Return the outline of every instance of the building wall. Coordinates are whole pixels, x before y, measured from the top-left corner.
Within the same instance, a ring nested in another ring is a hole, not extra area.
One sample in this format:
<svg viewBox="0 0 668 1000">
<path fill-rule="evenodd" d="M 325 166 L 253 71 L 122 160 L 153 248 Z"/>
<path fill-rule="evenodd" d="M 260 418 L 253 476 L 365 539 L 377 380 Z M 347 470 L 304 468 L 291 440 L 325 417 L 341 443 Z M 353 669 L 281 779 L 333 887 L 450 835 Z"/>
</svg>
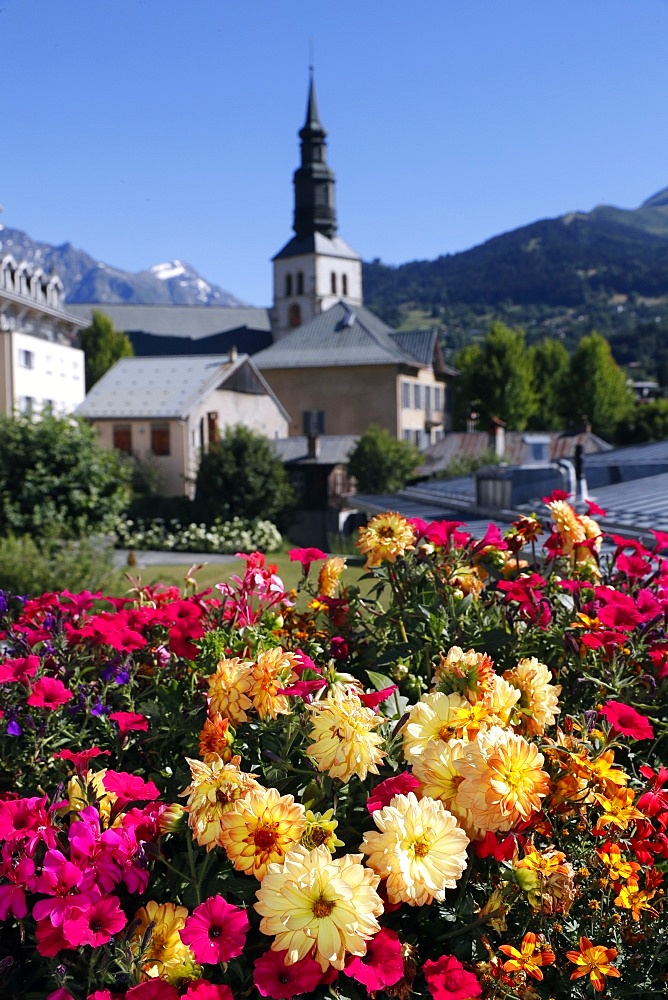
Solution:
<svg viewBox="0 0 668 1000">
<path fill-rule="evenodd" d="M 347 258 L 317 254 L 305 255 L 274 260 L 274 305 L 272 319 L 273 338 L 278 339 L 287 334 L 297 325 L 304 324 L 342 299 L 354 305 L 362 305 L 362 267 L 360 258 Z M 299 310 L 299 323 L 291 323 L 291 310 L 296 306 Z M 303 292 L 298 294 L 300 273 L 302 277 Z M 332 292 L 332 274 L 335 274 L 336 292 Z M 344 275 L 347 283 L 347 294 L 343 292 Z M 292 292 L 288 295 L 288 278 L 290 279 Z"/>
<path fill-rule="evenodd" d="M 371 423 L 384 427 L 393 435 L 400 436 L 399 412 L 397 406 L 399 373 L 396 365 L 382 366 L 347 366 L 339 368 L 263 369 L 262 373 L 290 415 L 289 436 L 302 435 L 303 431 L 303 411 L 324 410 L 326 414 L 325 434 L 361 434 Z"/>
<path fill-rule="evenodd" d="M 83 401 L 85 394 L 84 352 L 75 347 L 16 331 L 6 330 L 0 333 L 1 348 L 0 353 L 0 403 L 3 412 L 38 412 L 48 407 L 56 414 L 71 413 Z"/>
<path fill-rule="evenodd" d="M 438 379 L 431 368 L 423 368 L 415 375 L 402 374 L 400 379 L 398 404 L 400 416 L 400 431 L 398 436 L 423 448 L 429 447 L 442 437 L 446 428 L 447 396 L 447 387 L 444 379 Z"/>
</svg>

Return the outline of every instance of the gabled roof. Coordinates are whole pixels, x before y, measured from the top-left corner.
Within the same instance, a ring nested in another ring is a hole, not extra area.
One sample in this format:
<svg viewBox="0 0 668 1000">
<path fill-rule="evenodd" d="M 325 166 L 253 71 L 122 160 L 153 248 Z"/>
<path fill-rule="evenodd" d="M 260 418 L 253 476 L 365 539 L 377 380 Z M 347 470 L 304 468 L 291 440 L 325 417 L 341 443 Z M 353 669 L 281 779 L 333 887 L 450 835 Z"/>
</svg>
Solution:
<svg viewBox="0 0 668 1000">
<path fill-rule="evenodd" d="M 338 257 L 346 259 L 361 260 L 360 255 L 355 251 L 339 236 L 328 237 L 318 231 L 301 238 L 297 236 L 293 237 L 271 260 L 296 257 L 316 253 L 322 256 Z"/>
<path fill-rule="evenodd" d="M 327 310 L 283 337 L 269 348 L 254 355 L 254 360 L 260 370 L 314 367 L 336 367 L 360 365 L 400 365 L 418 369 L 426 364 L 402 348 L 397 341 L 392 329 L 368 309 L 339 301 Z"/>
<path fill-rule="evenodd" d="M 319 435 L 318 440 L 318 454 L 316 458 L 309 458 L 309 445 L 308 438 L 302 435 L 285 438 L 278 438 L 271 441 L 272 447 L 284 464 L 303 464 L 332 465 L 346 464 L 349 456 L 359 439 L 359 435 Z"/>
<path fill-rule="evenodd" d="M 211 392 L 218 389 L 238 390 L 270 395 L 287 419 L 286 412 L 247 354 L 234 359 L 226 356 L 203 355 L 160 358 L 122 358 L 95 384 L 75 413 L 89 419 L 186 419 L 194 407 Z"/>
</svg>

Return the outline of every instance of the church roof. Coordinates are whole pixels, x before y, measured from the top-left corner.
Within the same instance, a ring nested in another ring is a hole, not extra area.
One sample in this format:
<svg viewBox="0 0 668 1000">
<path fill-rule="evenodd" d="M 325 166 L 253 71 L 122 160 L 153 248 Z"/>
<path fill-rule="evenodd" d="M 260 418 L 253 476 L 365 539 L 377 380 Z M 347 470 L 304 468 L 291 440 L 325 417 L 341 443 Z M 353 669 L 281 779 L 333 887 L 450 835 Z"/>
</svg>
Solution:
<svg viewBox="0 0 668 1000">
<path fill-rule="evenodd" d="M 275 260 L 296 257 L 315 253 L 326 256 L 357 260 L 361 259 L 359 254 L 355 251 L 339 236 L 329 237 L 318 231 L 301 238 L 296 235 L 271 259 Z"/>
<path fill-rule="evenodd" d="M 269 310 L 257 307 L 244 307 L 169 305 L 157 305 L 102 303 L 83 304 L 67 303 L 69 312 L 89 322 L 95 309 L 108 315 L 116 328 L 127 333 L 138 331 L 156 335 L 198 339 L 245 327 L 252 330 L 270 331 Z"/>
<path fill-rule="evenodd" d="M 256 354 L 253 359 L 260 370 L 289 368 L 354 366 L 359 365 L 400 365 L 415 369 L 429 365 L 432 359 L 420 360 L 402 347 L 395 331 L 368 309 L 339 301 L 333 306 L 283 337 L 269 348 Z"/>
</svg>

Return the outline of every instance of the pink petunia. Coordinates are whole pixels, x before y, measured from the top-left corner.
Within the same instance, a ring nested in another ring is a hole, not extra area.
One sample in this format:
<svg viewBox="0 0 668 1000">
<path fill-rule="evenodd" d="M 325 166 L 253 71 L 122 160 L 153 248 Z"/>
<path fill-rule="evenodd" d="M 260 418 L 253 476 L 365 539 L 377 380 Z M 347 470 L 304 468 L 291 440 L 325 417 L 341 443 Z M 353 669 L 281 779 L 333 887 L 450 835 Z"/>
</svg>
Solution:
<svg viewBox="0 0 668 1000">
<path fill-rule="evenodd" d="M 110 750 L 102 750 L 96 746 L 84 751 L 74 752 L 68 749 L 64 749 L 53 754 L 54 758 L 66 760 L 74 764 L 75 769 L 79 775 L 83 775 L 87 772 L 89 760 L 101 755 L 110 756 Z"/>
<path fill-rule="evenodd" d="M 222 896 L 218 895 L 209 898 L 197 907 L 186 921 L 184 928 L 179 931 L 182 941 L 190 947 L 199 963 L 215 964 L 219 962 L 226 962 L 240 954 L 243 949 L 249 922 L 245 911 L 228 903 Z"/>
<path fill-rule="evenodd" d="M 79 912 L 71 919 L 66 919 L 63 924 L 63 934 L 72 946 L 90 945 L 94 947 L 98 947 L 109 942 L 111 938 L 126 926 L 127 918 L 121 908 L 118 900 L 115 896 L 105 895 L 86 896 L 82 894 L 77 897 L 80 908 Z"/>
<path fill-rule="evenodd" d="M 601 713 L 611 725 L 615 732 L 638 740 L 654 738 L 654 731 L 651 724 L 647 718 L 632 707 L 621 702 L 610 700 L 601 708 Z"/>
<path fill-rule="evenodd" d="M 408 771 L 404 771 L 379 783 L 370 794 L 367 800 L 367 810 L 372 813 L 387 806 L 395 795 L 406 794 L 411 791 L 415 792 L 420 786 L 420 781 Z"/>
<path fill-rule="evenodd" d="M 482 994 L 482 988 L 475 975 L 465 969 L 458 959 L 450 955 L 443 955 L 436 962 L 429 960 L 423 964 L 423 971 L 428 988 L 434 1000 L 469 1000 Z"/>
<path fill-rule="evenodd" d="M 46 1000 L 74 1000 L 74 997 L 65 989 L 61 987 L 49 994 L 46 998 Z"/>
<path fill-rule="evenodd" d="M 398 690 L 397 685 L 392 685 L 379 691 L 365 693 L 360 695 L 360 700 L 365 707 L 373 709 L 389 698 L 392 694 Z"/>
<path fill-rule="evenodd" d="M 386 987 L 396 983 L 404 976 L 404 964 L 402 954 L 402 944 L 396 932 L 387 928 L 383 928 L 368 942 L 366 954 L 362 956 L 351 956 L 345 965 L 344 972 L 354 980 L 363 984 L 370 992 L 382 990 Z"/>
<path fill-rule="evenodd" d="M 53 710 L 57 709 L 71 699 L 73 695 L 62 682 L 55 678 L 41 677 L 35 682 L 27 699 L 27 704 L 35 707 Z"/>
<path fill-rule="evenodd" d="M 148 731 L 149 727 L 149 722 L 148 717 L 139 713 L 120 711 L 110 713 L 109 718 L 119 726 L 120 735 L 123 737 L 130 731 Z"/>
<path fill-rule="evenodd" d="M 8 659 L 0 664 L 0 683 L 12 683 L 17 682 L 27 686 L 30 677 L 34 676 L 40 665 L 40 660 L 38 656 L 34 655 L 14 659 Z"/>
<path fill-rule="evenodd" d="M 327 558 L 327 554 L 318 548 L 312 547 L 306 548 L 297 548 L 290 550 L 288 554 L 291 561 L 299 562 L 302 566 L 304 575 L 308 575 L 311 564 L 315 561 L 323 560 Z"/>
<path fill-rule="evenodd" d="M 253 981 L 261 995 L 276 1000 L 287 1000 L 298 995 L 311 993 L 322 980 L 322 971 L 318 962 L 308 955 L 291 965 L 284 964 L 288 952 L 270 950 L 257 959 L 254 966 Z"/>
<path fill-rule="evenodd" d="M 233 1000 L 233 994 L 229 986 L 223 984 L 215 985 L 206 980 L 200 980 L 190 983 L 186 992 L 183 996 L 184 1000 Z"/>
<path fill-rule="evenodd" d="M 133 801 L 152 801 L 159 797 L 160 791 L 152 781 L 145 781 L 140 776 L 127 772 L 120 772 L 112 770 L 107 770 L 102 779 L 106 791 L 115 794 L 122 803 Z"/>
</svg>

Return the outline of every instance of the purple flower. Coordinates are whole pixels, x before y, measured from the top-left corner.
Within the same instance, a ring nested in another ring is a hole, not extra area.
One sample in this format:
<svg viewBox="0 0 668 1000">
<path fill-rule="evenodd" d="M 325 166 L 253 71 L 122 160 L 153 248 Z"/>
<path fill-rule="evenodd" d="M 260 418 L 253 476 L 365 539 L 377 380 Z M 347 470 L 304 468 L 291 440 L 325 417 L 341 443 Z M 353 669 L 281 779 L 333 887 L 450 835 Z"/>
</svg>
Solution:
<svg viewBox="0 0 668 1000">
<path fill-rule="evenodd" d="M 7 725 L 7 734 L 11 736 L 21 736 L 23 731 L 21 727 L 15 720 L 11 720 Z"/>
</svg>

